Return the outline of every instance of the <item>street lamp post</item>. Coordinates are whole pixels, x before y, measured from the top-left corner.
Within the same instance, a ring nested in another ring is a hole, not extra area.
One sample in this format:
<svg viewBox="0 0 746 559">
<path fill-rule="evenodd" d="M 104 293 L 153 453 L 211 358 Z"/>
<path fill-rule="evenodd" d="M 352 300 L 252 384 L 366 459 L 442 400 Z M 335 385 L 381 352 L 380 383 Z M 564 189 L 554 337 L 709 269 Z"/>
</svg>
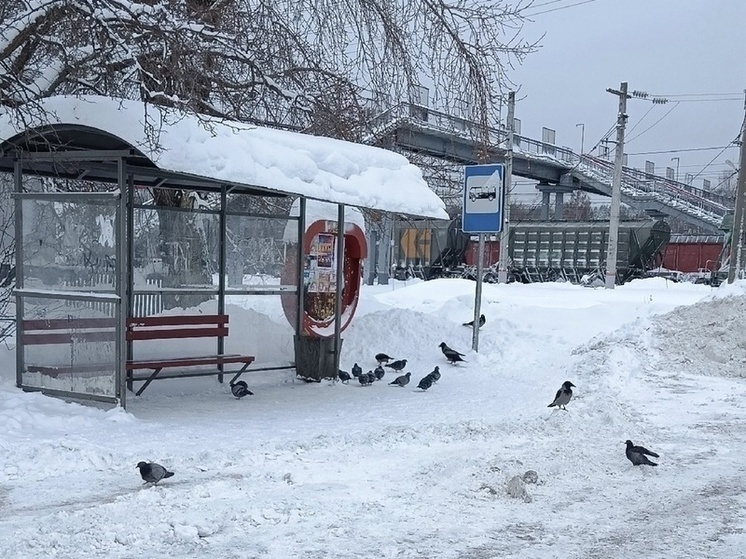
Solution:
<svg viewBox="0 0 746 559">
<path fill-rule="evenodd" d="M 677 183 L 679 180 L 679 169 L 680 157 L 675 157 L 671 158 L 671 162 L 672 161 L 676 160 L 676 166 L 675 179 Z"/>
<path fill-rule="evenodd" d="M 582 155 L 584 152 L 584 136 L 585 124 L 583 123 L 580 123 L 576 124 L 576 129 L 579 125 L 581 128 L 581 141 L 580 154 Z"/>
</svg>

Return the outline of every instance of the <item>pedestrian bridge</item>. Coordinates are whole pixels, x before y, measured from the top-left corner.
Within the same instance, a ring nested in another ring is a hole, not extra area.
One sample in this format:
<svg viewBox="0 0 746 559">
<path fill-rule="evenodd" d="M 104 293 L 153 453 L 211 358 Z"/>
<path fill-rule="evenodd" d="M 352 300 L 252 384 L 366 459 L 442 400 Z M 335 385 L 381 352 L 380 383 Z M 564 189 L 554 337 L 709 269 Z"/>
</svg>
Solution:
<svg viewBox="0 0 746 559">
<path fill-rule="evenodd" d="M 388 148 L 414 152 L 464 165 L 501 162 L 505 160 L 508 137 L 507 131 L 502 128 L 485 128 L 477 123 L 412 103 L 401 103 L 384 111 L 371 120 L 371 132 L 366 142 Z M 549 197 L 554 192 L 560 208 L 563 194 L 578 190 L 611 197 L 614 163 L 588 154 L 578 154 L 568 149 L 514 134 L 513 157 L 513 175 L 538 181 L 537 188 L 544 193 L 545 211 L 548 211 Z M 709 232 L 718 233 L 725 216 L 733 211 L 734 200 L 684 183 L 624 166 L 621 186 L 622 202 L 656 217 L 670 216 L 684 220 Z"/>
</svg>

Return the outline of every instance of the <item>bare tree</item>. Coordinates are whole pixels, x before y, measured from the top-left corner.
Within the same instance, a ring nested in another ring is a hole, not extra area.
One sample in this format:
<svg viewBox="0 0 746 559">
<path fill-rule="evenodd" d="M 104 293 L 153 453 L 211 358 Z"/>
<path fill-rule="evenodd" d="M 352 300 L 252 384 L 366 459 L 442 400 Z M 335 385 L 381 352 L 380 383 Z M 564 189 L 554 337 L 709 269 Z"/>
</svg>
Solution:
<svg viewBox="0 0 746 559">
<path fill-rule="evenodd" d="M 433 101 L 445 109 L 467 106 L 473 117 L 487 123 L 507 81 L 506 71 L 535 48 L 519 38 L 522 12 L 529 5 L 496 0 L 355 0 L 343 3 L 307 0 L 6 0 L 0 9 L 0 105 L 32 109 L 34 101 L 56 94 L 98 94 L 145 100 L 190 111 L 246 121 L 271 122 L 345 136 L 347 132 L 328 124 L 339 118 L 355 121 L 363 116 L 359 109 L 363 89 L 395 99 L 408 99 L 414 85 L 426 85 L 434 91 Z"/>
</svg>

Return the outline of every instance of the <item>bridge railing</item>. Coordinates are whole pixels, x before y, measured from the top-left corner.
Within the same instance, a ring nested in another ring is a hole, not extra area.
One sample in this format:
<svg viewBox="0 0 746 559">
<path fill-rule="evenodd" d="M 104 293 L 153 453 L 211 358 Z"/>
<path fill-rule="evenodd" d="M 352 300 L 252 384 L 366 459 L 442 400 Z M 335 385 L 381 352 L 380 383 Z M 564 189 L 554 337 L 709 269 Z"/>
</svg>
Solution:
<svg viewBox="0 0 746 559">
<path fill-rule="evenodd" d="M 370 119 L 370 127 L 374 134 L 397 126 L 403 123 L 425 127 L 429 130 L 436 130 L 447 134 L 477 142 L 485 143 L 491 148 L 506 149 L 508 135 L 507 130 L 502 127 L 484 126 L 471 120 L 432 109 L 418 104 L 402 102 L 383 111 Z M 570 149 L 543 142 L 518 134 L 514 134 L 514 149 L 525 154 L 551 157 L 557 160 L 573 165 L 578 162 L 578 156 Z"/>
<path fill-rule="evenodd" d="M 382 111 L 370 119 L 371 134 L 377 135 L 396 128 L 404 123 L 479 143 L 485 143 L 491 149 L 505 150 L 507 141 L 507 131 L 502 127 L 484 126 L 474 121 L 413 103 L 401 102 Z M 638 199 L 644 198 L 657 199 L 665 203 L 679 204 L 684 211 L 698 211 L 714 220 L 721 218 L 731 210 L 733 201 L 727 198 L 686 184 L 624 166 L 622 177 L 622 187 L 626 194 Z M 518 134 L 514 134 L 514 150 L 528 157 L 544 158 L 548 157 L 567 166 L 568 170 L 576 167 L 608 185 L 612 183 L 614 163 L 588 154 L 578 155 L 570 149 L 543 142 Z"/>
<path fill-rule="evenodd" d="M 688 185 L 630 168 L 625 166 L 622 173 L 622 187 L 626 194 L 638 199 L 656 199 L 670 203 L 677 203 L 684 207 L 682 209 L 696 210 L 710 217 L 714 220 L 720 219 L 731 210 L 725 202 L 726 198 L 698 189 L 692 188 Z M 613 174 L 614 163 L 588 155 L 583 155 L 581 159 L 580 168 L 599 178 L 605 177 L 610 184 Z"/>
</svg>

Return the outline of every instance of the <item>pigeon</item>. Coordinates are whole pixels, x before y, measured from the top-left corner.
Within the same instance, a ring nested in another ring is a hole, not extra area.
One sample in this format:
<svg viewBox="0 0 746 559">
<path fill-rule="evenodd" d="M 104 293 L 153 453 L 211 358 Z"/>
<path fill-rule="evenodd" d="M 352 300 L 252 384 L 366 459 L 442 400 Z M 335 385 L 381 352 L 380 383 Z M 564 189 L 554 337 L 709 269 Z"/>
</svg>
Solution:
<svg viewBox="0 0 746 559">
<path fill-rule="evenodd" d="M 342 383 L 347 383 L 352 378 L 350 374 L 347 372 L 343 370 L 339 369 L 338 372 L 338 376 Z"/>
<path fill-rule="evenodd" d="M 641 446 L 635 446 L 631 440 L 625 441 L 626 447 L 626 455 L 633 465 L 644 465 L 657 466 L 658 464 L 649 460 L 646 455 L 658 458 L 659 455 Z"/>
<path fill-rule="evenodd" d="M 360 374 L 358 378 L 359 383 L 363 386 L 366 386 L 372 383 L 369 376 L 371 372 L 364 374 Z"/>
<path fill-rule="evenodd" d="M 412 373 L 408 372 L 406 374 L 398 377 L 393 381 L 388 384 L 391 385 L 397 385 L 401 387 L 405 386 L 409 383 L 410 379 Z"/>
<path fill-rule="evenodd" d="M 485 324 L 486 320 L 485 314 L 481 314 L 478 323 L 480 328 Z M 466 326 L 473 327 L 474 323 L 474 319 L 472 321 L 464 323 L 463 322 L 463 326 Z"/>
<path fill-rule="evenodd" d="M 355 362 L 352 368 L 352 376 L 356 378 L 358 378 L 362 372 L 362 368 L 356 363 Z"/>
<path fill-rule="evenodd" d="M 367 376 L 369 385 L 370 384 L 371 384 L 378 380 L 374 372 L 370 371 L 366 374 Z"/>
<path fill-rule="evenodd" d="M 246 381 L 238 381 L 230 384 L 231 392 L 238 400 L 248 395 L 253 395 L 253 393 L 249 390 Z"/>
<path fill-rule="evenodd" d="M 396 371 L 400 371 L 404 369 L 406 367 L 407 361 L 406 359 L 401 359 L 403 360 L 399 360 L 392 362 L 394 363 L 386 364 L 385 367 L 391 368 Z"/>
<path fill-rule="evenodd" d="M 378 353 L 375 357 L 375 358 L 379 365 L 383 363 L 387 363 L 393 358 L 384 353 Z"/>
<path fill-rule="evenodd" d="M 164 478 L 172 477 L 174 473 L 169 471 L 159 464 L 152 462 L 148 462 L 140 461 L 136 467 L 140 470 L 140 474 L 143 480 L 147 483 L 151 483 L 155 485 Z"/>
<path fill-rule="evenodd" d="M 546 407 L 552 407 L 556 406 L 560 409 L 566 410 L 566 405 L 571 399 L 573 394 L 571 388 L 576 386 L 569 381 L 565 381 L 562 386 L 557 392 L 554 401 Z"/>
<path fill-rule="evenodd" d="M 385 374 L 385 369 L 380 365 L 379 364 L 374 371 L 375 378 L 380 381 L 383 378 Z"/>
<path fill-rule="evenodd" d="M 438 366 L 436 366 L 433 371 L 428 374 L 429 377 L 432 378 L 433 382 L 435 383 L 440 380 L 441 376 L 441 374 Z"/>
<path fill-rule="evenodd" d="M 457 362 L 467 362 L 462 358 L 464 354 L 458 352 L 447 346 L 446 342 L 442 342 L 439 346 L 450 364 L 454 364 Z"/>
<path fill-rule="evenodd" d="M 425 391 L 431 387 L 433 383 L 433 378 L 429 375 L 427 375 L 420 380 L 417 387 L 418 388 L 424 391 Z"/>
</svg>

